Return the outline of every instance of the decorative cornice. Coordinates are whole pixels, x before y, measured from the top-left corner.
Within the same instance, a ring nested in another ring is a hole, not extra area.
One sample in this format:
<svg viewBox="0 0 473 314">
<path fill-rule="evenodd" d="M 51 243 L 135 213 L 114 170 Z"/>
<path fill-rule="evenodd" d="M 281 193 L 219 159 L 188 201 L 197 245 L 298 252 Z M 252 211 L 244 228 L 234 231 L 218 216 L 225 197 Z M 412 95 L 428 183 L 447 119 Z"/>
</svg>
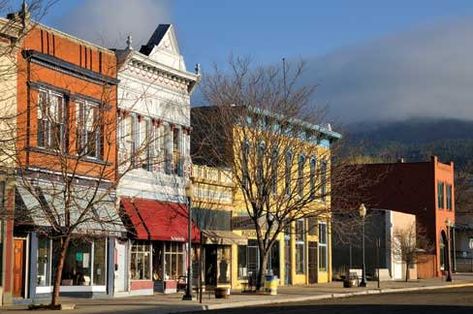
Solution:
<svg viewBox="0 0 473 314">
<path fill-rule="evenodd" d="M 98 83 L 104 83 L 113 85 L 117 85 L 119 82 L 119 80 L 113 77 L 104 75 L 81 67 L 71 63 L 50 55 L 41 53 L 37 51 L 31 50 L 23 50 L 22 54 L 24 58 L 36 63 L 43 65 L 50 68 L 59 70 L 67 74 L 75 76 L 79 78 L 85 78 L 91 81 Z"/>
</svg>

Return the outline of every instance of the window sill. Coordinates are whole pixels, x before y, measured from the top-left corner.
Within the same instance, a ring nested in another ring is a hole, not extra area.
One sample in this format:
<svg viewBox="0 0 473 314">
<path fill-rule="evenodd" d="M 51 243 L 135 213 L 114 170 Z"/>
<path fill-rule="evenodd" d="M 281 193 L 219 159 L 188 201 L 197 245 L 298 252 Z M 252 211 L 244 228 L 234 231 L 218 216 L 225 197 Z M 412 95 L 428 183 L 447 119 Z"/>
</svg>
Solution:
<svg viewBox="0 0 473 314">
<path fill-rule="evenodd" d="M 27 150 L 31 152 L 41 153 L 54 156 L 58 156 L 60 152 L 57 150 L 50 149 L 42 147 L 31 147 Z M 111 164 L 112 163 L 97 158 L 86 156 L 83 157 L 82 158 L 81 156 L 80 161 L 97 164 L 110 166 Z M 71 154 L 68 154 L 64 155 L 64 158 L 74 159 L 78 159 L 79 157 L 76 155 Z"/>
</svg>

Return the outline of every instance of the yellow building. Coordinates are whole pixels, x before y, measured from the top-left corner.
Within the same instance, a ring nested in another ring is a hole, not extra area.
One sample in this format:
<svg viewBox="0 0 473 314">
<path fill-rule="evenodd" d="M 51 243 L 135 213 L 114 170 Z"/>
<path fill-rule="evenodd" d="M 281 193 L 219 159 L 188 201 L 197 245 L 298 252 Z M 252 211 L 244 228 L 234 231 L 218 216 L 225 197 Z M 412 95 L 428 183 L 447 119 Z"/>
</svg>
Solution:
<svg viewBox="0 0 473 314">
<path fill-rule="evenodd" d="M 332 276 L 331 259 L 330 202 L 330 144 L 341 137 L 329 127 L 325 128 L 265 111 L 243 107 L 232 106 L 222 115 L 221 108 L 211 107 L 193 108 L 191 113 L 193 130 L 191 149 L 194 163 L 228 168 L 234 186 L 231 231 L 247 240 L 247 244 L 231 245 L 231 288 L 244 288 L 256 284 L 256 275 L 261 267 L 265 267 L 267 275 L 278 276 L 280 285 L 312 284 L 330 281 Z M 266 264 L 262 260 L 260 244 L 265 245 L 270 242 Z M 259 243 L 257 235 L 258 231 L 261 235 Z M 210 118 L 219 116 L 218 120 Z"/>
</svg>

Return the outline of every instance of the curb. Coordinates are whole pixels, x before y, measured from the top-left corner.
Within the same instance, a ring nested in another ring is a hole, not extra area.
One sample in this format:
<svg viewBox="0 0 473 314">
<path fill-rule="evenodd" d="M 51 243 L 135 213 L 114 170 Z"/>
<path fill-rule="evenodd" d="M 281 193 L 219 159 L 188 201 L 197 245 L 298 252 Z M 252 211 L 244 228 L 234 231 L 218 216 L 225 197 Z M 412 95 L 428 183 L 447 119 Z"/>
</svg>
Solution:
<svg viewBox="0 0 473 314">
<path fill-rule="evenodd" d="M 342 293 L 330 293 L 312 296 L 297 297 L 289 299 L 281 298 L 283 299 L 274 299 L 255 301 L 246 301 L 231 303 L 207 305 L 202 305 L 200 309 L 196 309 L 193 311 L 201 311 L 214 310 L 243 307 L 287 303 L 296 303 L 300 302 L 322 300 L 342 298 L 357 296 L 379 294 L 384 294 L 416 291 L 446 289 L 452 288 L 473 287 L 473 283 L 464 283 L 460 284 L 453 284 L 445 286 L 430 286 L 406 288 L 397 288 L 373 289 L 362 291 Z M 172 312 L 169 313 L 176 313 L 189 312 L 189 309 Z"/>
</svg>

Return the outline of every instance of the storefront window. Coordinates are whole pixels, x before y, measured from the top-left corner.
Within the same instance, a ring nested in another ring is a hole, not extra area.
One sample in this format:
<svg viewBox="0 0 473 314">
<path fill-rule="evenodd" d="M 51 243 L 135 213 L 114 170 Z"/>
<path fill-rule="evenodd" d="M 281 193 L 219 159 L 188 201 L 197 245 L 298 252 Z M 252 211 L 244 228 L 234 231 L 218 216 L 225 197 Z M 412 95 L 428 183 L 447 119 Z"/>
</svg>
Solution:
<svg viewBox="0 0 473 314">
<path fill-rule="evenodd" d="M 106 243 L 105 239 L 103 239 L 94 241 L 94 263 L 93 274 L 94 272 L 93 283 L 95 285 L 105 285 L 106 283 Z"/>
<path fill-rule="evenodd" d="M 78 285 L 82 286 L 85 285 L 91 285 L 91 265 L 92 267 L 91 258 L 92 242 L 79 239 L 75 239 L 70 242 L 64 263 L 61 285 L 65 286 Z M 59 241 L 55 241 L 55 252 L 59 252 L 60 246 Z"/>
<path fill-rule="evenodd" d="M 140 242 L 137 242 L 132 245 L 131 250 L 130 275 L 132 280 L 151 280 L 151 272 L 150 268 L 151 262 L 151 245 Z"/>
<path fill-rule="evenodd" d="M 182 243 L 172 242 L 166 242 L 165 245 L 165 253 L 164 251 L 165 259 L 165 266 L 164 279 L 167 280 L 171 279 L 175 280 L 179 279 L 179 277 L 184 275 L 184 252 Z"/>
<path fill-rule="evenodd" d="M 319 271 L 327 271 L 328 267 L 328 246 L 327 248 L 328 243 L 327 238 L 328 240 L 327 224 L 325 223 L 319 223 Z"/>
<path fill-rule="evenodd" d="M 279 241 L 276 241 L 271 248 L 270 255 L 269 253 L 267 268 L 268 272 L 272 272 L 273 275 L 278 276 L 280 275 L 280 266 L 279 247 Z"/>
<path fill-rule="evenodd" d="M 247 246 L 243 245 L 239 245 L 238 248 L 238 277 L 239 279 L 243 279 L 247 277 Z"/>
<path fill-rule="evenodd" d="M 38 245 L 37 268 L 37 286 L 50 286 L 50 252 L 51 240 L 46 238 L 38 238 Z"/>
<path fill-rule="evenodd" d="M 305 256 L 304 251 L 305 247 L 304 243 L 305 241 L 305 229 L 304 225 L 305 221 L 302 219 L 297 221 L 296 222 L 296 273 L 301 274 L 305 273 Z"/>
<path fill-rule="evenodd" d="M 217 253 L 217 261 L 218 261 L 217 265 L 218 283 L 224 284 L 226 283 L 230 283 L 230 276 L 231 254 L 231 247 L 229 246 L 223 246 L 218 248 Z"/>
</svg>

